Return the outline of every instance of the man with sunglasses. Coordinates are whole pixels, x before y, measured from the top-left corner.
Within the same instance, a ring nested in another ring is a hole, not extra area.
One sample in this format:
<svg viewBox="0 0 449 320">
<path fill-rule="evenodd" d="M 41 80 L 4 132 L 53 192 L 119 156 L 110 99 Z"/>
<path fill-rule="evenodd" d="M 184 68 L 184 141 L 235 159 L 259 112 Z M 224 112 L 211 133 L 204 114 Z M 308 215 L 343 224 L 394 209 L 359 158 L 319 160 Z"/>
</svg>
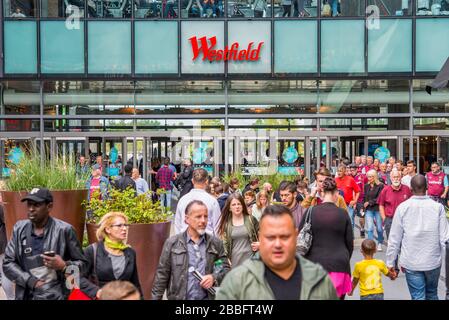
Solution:
<svg viewBox="0 0 449 320">
<path fill-rule="evenodd" d="M 208 208 L 204 202 L 197 200 L 193 200 L 187 206 L 185 210 L 185 222 L 188 227 L 185 231 L 169 238 L 164 245 L 156 274 L 152 291 L 152 296 L 153 300 L 161 300 L 167 289 L 167 299 L 172 300 L 201 300 L 212 299 L 213 286 L 219 284 L 229 269 L 228 261 L 224 249 L 222 241 L 214 236 L 206 233 L 206 229 L 208 222 Z M 200 281 L 195 274 L 203 276 Z"/>
<path fill-rule="evenodd" d="M 50 216 L 50 212 L 53 206 L 53 197 L 49 190 L 44 188 L 33 188 L 29 194 L 20 201 L 27 201 L 28 215 L 28 220 L 22 220 L 17 222 L 14 227 L 12 237 L 8 244 L 6 249 L 3 267 L 5 275 L 16 284 L 15 300 L 63 300 L 67 298 L 70 289 L 65 287 L 65 272 L 69 266 L 72 270 L 77 269 L 80 275 L 84 270 L 86 261 L 74 229 L 71 225 Z"/>
</svg>

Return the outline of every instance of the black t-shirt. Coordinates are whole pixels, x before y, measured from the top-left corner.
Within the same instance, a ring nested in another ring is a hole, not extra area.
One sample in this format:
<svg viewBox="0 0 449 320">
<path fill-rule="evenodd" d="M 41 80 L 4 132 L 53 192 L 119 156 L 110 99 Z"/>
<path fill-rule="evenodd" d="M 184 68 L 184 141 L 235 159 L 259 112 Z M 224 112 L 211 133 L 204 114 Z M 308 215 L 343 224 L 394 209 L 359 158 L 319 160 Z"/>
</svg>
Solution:
<svg viewBox="0 0 449 320">
<path fill-rule="evenodd" d="M 299 300 L 300 296 L 302 280 L 301 270 L 298 259 L 295 270 L 289 279 L 285 280 L 272 271 L 267 267 L 265 267 L 265 277 L 274 294 L 276 300 Z"/>
</svg>

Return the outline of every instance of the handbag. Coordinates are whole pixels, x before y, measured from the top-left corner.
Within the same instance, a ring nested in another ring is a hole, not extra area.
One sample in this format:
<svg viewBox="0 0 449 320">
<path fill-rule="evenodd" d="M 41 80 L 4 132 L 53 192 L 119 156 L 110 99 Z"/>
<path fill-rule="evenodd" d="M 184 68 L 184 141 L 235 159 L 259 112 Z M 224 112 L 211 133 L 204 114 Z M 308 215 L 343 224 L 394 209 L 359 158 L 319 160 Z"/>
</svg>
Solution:
<svg viewBox="0 0 449 320">
<path fill-rule="evenodd" d="M 299 233 L 297 240 L 297 252 L 304 256 L 309 251 L 312 244 L 312 240 L 313 238 L 311 220 L 312 216 L 313 206 L 307 210 L 306 215 L 305 222 L 303 227 Z"/>
</svg>

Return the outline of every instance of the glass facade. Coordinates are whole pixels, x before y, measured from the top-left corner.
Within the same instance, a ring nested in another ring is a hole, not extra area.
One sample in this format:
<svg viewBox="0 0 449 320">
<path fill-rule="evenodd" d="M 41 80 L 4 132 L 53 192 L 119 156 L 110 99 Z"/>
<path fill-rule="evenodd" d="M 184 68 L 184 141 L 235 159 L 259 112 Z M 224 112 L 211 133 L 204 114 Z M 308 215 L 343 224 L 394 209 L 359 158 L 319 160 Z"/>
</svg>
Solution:
<svg viewBox="0 0 449 320">
<path fill-rule="evenodd" d="M 6 139 L 40 139 L 45 146 L 55 139 L 61 148 L 82 150 L 101 149 L 108 139 L 120 141 L 125 152 L 130 139 L 155 139 L 158 150 L 170 150 L 169 135 L 178 130 L 183 134 L 200 128 L 208 144 L 216 143 L 226 135 L 228 150 L 216 151 L 230 163 L 239 157 L 236 142 L 240 136 L 255 130 L 278 130 L 279 152 L 291 146 L 301 149 L 302 164 L 316 164 L 324 157 L 370 153 L 375 146 L 390 147 L 392 153 L 404 159 L 425 148 L 423 137 L 431 136 L 432 150 L 447 157 L 449 113 L 448 88 L 428 94 L 425 90 L 449 56 L 449 7 L 446 0 L 431 1 L 393 0 L 378 1 L 370 0 L 327 1 L 305 0 L 158 0 L 154 1 L 98 0 L 3 0 L 3 17 L 0 119 L 0 143 Z M 245 142 L 246 153 L 255 144 L 255 152 L 268 148 L 267 140 L 260 143 Z"/>
</svg>

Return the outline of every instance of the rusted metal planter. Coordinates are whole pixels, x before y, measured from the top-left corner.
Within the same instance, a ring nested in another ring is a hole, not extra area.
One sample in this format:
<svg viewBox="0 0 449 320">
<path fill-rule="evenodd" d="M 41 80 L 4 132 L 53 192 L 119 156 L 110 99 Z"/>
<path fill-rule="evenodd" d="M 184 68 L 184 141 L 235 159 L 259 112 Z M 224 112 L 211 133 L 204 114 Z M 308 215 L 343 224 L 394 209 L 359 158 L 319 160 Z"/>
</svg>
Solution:
<svg viewBox="0 0 449 320">
<path fill-rule="evenodd" d="M 137 257 L 137 266 L 139 279 L 145 299 L 151 299 L 151 290 L 164 243 L 168 238 L 170 234 L 170 230 L 171 222 L 164 222 L 166 223 L 148 224 L 131 224 L 128 233 L 128 244 L 136 251 Z M 88 240 L 90 244 L 97 241 L 96 234 L 98 227 L 97 225 L 91 223 L 87 223 L 87 230 Z"/>
<path fill-rule="evenodd" d="M 85 225 L 85 209 L 82 202 L 87 199 L 88 189 L 82 190 L 51 191 L 54 201 L 50 216 L 66 222 L 73 226 L 80 241 L 82 243 Z M 4 205 L 6 230 L 8 239 L 11 238 L 14 225 L 18 220 L 28 219 L 26 202 L 21 202 L 21 199 L 29 193 L 25 191 L 1 191 Z"/>
</svg>

